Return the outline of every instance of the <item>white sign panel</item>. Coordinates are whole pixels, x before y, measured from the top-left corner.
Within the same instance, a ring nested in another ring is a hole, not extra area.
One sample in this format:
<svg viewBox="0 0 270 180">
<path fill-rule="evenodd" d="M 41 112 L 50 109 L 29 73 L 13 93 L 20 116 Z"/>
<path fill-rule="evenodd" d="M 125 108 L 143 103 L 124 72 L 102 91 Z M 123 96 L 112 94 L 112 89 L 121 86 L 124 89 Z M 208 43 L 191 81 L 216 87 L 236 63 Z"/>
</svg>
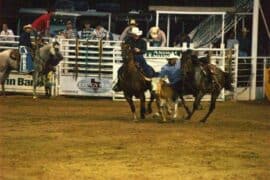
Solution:
<svg viewBox="0 0 270 180">
<path fill-rule="evenodd" d="M 60 79 L 61 88 L 60 89 L 60 95 L 74 95 L 93 96 L 98 96 L 111 97 L 112 95 L 112 78 L 108 78 L 102 77 L 101 78 L 97 77 L 78 77 L 76 81 L 73 76 L 61 76 Z"/>
<path fill-rule="evenodd" d="M 33 91 L 33 83 L 32 76 L 30 75 L 25 74 L 11 73 L 8 79 L 6 79 L 5 84 L 5 90 L 8 92 L 27 92 L 32 93 Z M 44 88 L 43 87 L 39 87 L 38 89 L 37 87 L 37 92 L 39 93 L 44 92 Z"/>
</svg>

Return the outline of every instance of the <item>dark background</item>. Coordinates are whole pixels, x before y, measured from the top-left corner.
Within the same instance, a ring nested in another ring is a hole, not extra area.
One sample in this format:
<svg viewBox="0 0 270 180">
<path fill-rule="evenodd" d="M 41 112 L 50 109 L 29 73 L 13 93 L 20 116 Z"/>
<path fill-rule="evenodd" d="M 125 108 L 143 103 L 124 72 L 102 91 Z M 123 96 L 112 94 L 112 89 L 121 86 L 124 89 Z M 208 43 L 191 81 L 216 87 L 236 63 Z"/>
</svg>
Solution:
<svg viewBox="0 0 270 180">
<path fill-rule="evenodd" d="M 139 10 L 146 12 L 148 11 L 148 6 L 151 5 L 181 6 L 206 6 L 229 7 L 234 6 L 234 0 L 173 0 L 169 0 L 165 1 L 157 0 L 151 0 L 147 1 L 143 0 L 133 0 L 129 1 L 125 0 L 117 0 L 119 1 L 111 0 L 68 0 L 73 2 L 73 4 L 77 10 L 96 9 L 99 11 L 107 11 L 115 13 L 126 13 L 132 9 Z M 67 0 L 6 0 L 0 0 L 0 24 L 5 22 L 9 24 L 10 28 L 14 30 L 16 29 L 17 19 L 19 14 L 18 11 L 21 7 L 28 8 L 44 8 L 48 9 L 57 6 L 61 6 L 63 7 L 68 6 Z M 262 6 L 267 17 L 268 24 L 270 24 L 270 0 L 261 0 Z"/>
</svg>

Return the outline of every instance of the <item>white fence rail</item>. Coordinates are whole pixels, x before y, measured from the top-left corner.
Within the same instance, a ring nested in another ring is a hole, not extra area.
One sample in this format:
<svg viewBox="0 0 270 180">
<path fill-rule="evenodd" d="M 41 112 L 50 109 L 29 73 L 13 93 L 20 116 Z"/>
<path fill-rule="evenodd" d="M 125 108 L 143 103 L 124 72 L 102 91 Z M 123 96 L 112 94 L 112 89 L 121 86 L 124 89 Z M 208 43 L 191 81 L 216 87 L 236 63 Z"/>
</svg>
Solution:
<svg viewBox="0 0 270 180">
<path fill-rule="evenodd" d="M 91 41 L 79 39 L 77 41 L 74 39 L 60 39 L 61 49 L 64 55 L 64 59 L 57 68 L 57 71 L 55 75 L 54 89 L 55 95 L 101 96 L 111 97 L 115 100 L 123 99 L 122 93 L 115 93 L 111 90 L 113 82 L 117 80 L 117 71 L 122 63 L 120 44 L 122 42 L 116 41 Z M 251 57 L 238 58 L 238 54 L 237 47 L 231 51 L 222 47 L 220 48 L 204 48 L 192 49 L 200 56 L 205 56 L 204 52 L 211 52 L 211 62 L 227 72 L 231 66 L 231 71 L 235 79 L 234 86 L 236 89 L 235 93 L 230 95 L 239 100 L 249 100 L 251 69 Z M 148 47 L 147 53 L 144 55 L 147 61 L 157 72 L 167 62 L 166 57 L 172 52 L 179 54 L 183 51 L 187 50 L 186 46 L 182 47 L 166 47 L 162 48 L 158 47 Z M 17 72 L 13 72 L 6 82 L 6 87 L 7 91 L 20 92 L 32 92 L 32 81 L 31 76 L 21 74 Z M 258 57 L 258 70 L 257 81 L 258 97 L 263 96 L 263 78 L 264 80 L 263 71 L 266 66 L 270 64 L 270 57 Z M 3 41 L 0 37 L 0 50 L 18 48 L 18 36 L 14 36 L 15 40 L 13 41 Z M 218 100 L 224 100 L 228 92 L 222 92 Z M 42 87 L 38 92 L 44 92 Z M 207 100 L 208 96 L 204 99 Z"/>
</svg>

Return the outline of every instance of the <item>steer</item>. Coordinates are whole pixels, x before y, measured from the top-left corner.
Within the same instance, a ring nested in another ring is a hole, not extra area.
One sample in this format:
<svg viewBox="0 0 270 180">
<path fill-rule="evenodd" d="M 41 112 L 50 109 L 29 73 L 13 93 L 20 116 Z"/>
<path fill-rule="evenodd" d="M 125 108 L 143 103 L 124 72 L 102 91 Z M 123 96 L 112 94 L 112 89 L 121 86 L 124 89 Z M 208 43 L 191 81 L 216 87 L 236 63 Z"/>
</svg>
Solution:
<svg viewBox="0 0 270 180">
<path fill-rule="evenodd" d="M 155 93 L 157 106 L 159 115 L 161 116 L 163 122 L 166 122 L 166 115 L 170 115 L 172 111 L 172 104 L 174 104 L 174 108 L 173 119 L 177 118 L 178 100 L 177 102 L 178 97 L 177 93 L 168 82 L 168 78 L 167 77 L 163 78 L 159 77 L 154 77 L 156 78 L 152 78 L 152 91 Z"/>
</svg>

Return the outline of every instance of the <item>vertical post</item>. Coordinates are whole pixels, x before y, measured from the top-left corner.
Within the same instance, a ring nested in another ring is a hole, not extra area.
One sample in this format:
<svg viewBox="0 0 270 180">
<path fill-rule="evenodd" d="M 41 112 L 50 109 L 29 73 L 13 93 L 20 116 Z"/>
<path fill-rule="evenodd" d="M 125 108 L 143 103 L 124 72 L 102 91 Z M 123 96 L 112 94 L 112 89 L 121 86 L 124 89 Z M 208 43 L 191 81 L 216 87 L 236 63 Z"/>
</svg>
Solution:
<svg viewBox="0 0 270 180">
<path fill-rule="evenodd" d="M 259 14 L 259 0 L 254 0 L 253 9 L 253 21 L 252 28 L 252 45 L 251 50 L 252 48 L 251 55 L 251 63 L 252 67 L 251 76 L 251 100 L 255 100 L 256 98 L 256 88 L 257 64 L 257 57 L 258 39 L 258 32 Z"/>
<path fill-rule="evenodd" d="M 235 14 L 234 19 L 234 37 L 236 40 L 237 35 L 236 31 L 237 33 L 237 14 Z"/>
<path fill-rule="evenodd" d="M 239 44 L 235 44 L 234 47 L 234 100 L 237 100 L 237 92 L 238 76 L 238 60 L 239 48 Z"/>
<path fill-rule="evenodd" d="M 266 76 L 265 78 L 266 74 L 265 71 L 266 73 L 266 60 L 267 62 L 266 57 L 264 57 L 263 66 L 263 98 L 265 98 L 265 94 L 266 80 Z"/>
<path fill-rule="evenodd" d="M 224 36 L 225 22 L 225 13 L 223 13 L 222 16 L 222 21 L 221 34 L 221 44 L 224 44 Z"/>
<path fill-rule="evenodd" d="M 158 28 L 159 24 L 159 13 L 160 12 L 156 11 L 156 25 Z"/>
<path fill-rule="evenodd" d="M 111 14 L 109 14 L 108 21 L 108 31 L 111 32 Z"/>
<path fill-rule="evenodd" d="M 168 48 L 169 44 L 170 32 L 170 15 L 168 15 L 167 20 L 167 40 L 166 45 Z"/>
</svg>

